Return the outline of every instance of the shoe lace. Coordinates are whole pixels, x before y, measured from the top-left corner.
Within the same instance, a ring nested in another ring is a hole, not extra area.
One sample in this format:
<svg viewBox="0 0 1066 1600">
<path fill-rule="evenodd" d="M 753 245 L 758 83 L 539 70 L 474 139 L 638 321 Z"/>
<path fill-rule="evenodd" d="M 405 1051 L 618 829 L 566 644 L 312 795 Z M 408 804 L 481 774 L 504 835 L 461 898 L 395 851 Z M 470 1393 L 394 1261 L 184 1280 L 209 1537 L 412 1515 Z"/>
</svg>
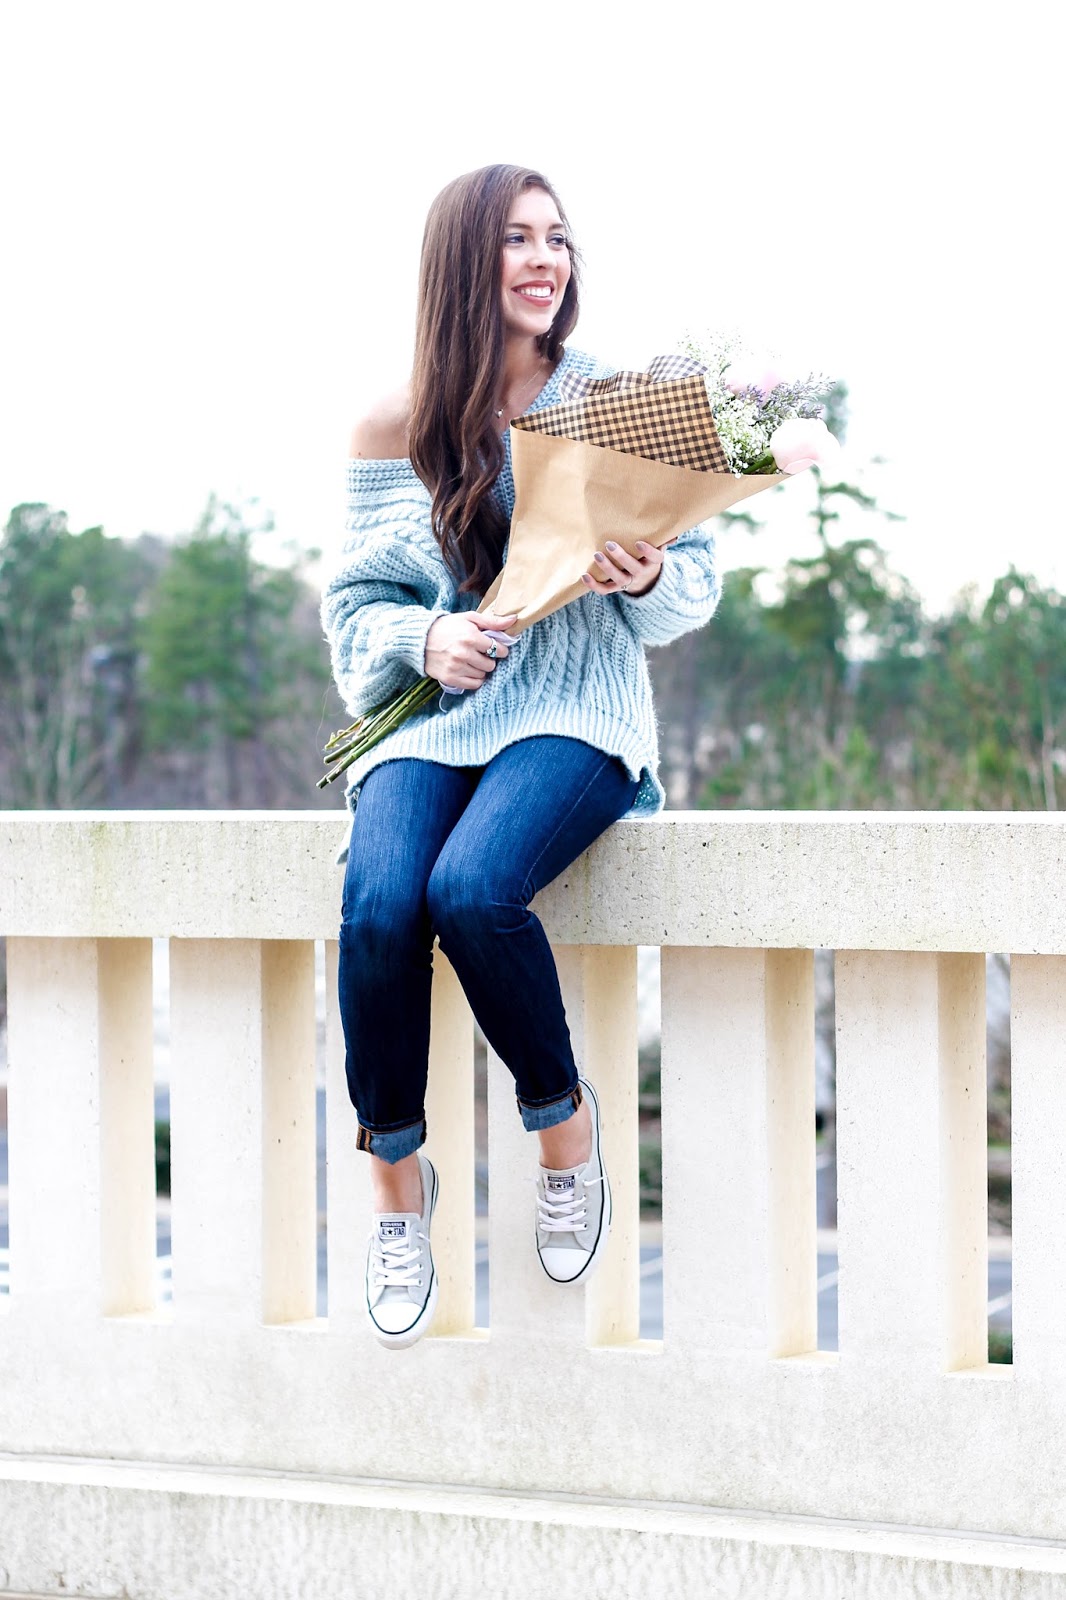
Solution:
<svg viewBox="0 0 1066 1600">
<path fill-rule="evenodd" d="M 427 1236 L 419 1231 L 413 1240 L 400 1239 L 393 1241 L 374 1237 L 372 1241 L 370 1271 L 372 1284 L 375 1289 L 421 1287 L 422 1247 L 415 1240 L 426 1241 Z"/>
<path fill-rule="evenodd" d="M 537 1180 L 537 1227 L 546 1232 L 587 1232 L 587 1199 L 584 1191 L 603 1181 L 603 1173 L 594 1178 L 581 1180 L 568 1195 L 556 1198 L 547 1189 L 544 1178 Z"/>
</svg>

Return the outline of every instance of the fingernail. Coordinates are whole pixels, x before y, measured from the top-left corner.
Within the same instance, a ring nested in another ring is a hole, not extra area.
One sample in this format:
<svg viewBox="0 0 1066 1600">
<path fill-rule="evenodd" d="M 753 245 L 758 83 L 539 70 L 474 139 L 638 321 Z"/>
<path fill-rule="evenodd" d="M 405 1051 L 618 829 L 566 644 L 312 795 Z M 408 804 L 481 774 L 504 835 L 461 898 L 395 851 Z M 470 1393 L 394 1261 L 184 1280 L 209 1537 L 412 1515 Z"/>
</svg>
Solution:
<svg viewBox="0 0 1066 1600">
<path fill-rule="evenodd" d="M 595 554 L 594 558 L 598 563 L 603 564 L 606 562 L 606 557 L 598 551 Z"/>
<path fill-rule="evenodd" d="M 592 580 L 589 574 L 583 573 L 581 577 L 582 582 L 589 586 L 592 582 Z"/>
<path fill-rule="evenodd" d="M 613 551 L 617 549 L 618 547 L 617 543 L 613 541 L 606 541 L 606 549 Z"/>
</svg>

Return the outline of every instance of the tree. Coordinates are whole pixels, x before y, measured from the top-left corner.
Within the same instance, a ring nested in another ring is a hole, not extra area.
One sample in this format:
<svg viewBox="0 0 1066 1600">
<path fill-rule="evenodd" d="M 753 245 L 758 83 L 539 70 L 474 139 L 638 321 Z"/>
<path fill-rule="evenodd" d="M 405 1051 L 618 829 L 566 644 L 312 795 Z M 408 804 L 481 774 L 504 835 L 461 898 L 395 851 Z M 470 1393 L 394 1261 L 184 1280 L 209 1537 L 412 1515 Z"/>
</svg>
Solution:
<svg viewBox="0 0 1066 1600">
<path fill-rule="evenodd" d="M 919 598 L 911 586 L 889 568 L 882 548 L 873 538 L 850 539 L 834 546 L 829 540 L 827 526 L 839 516 L 832 503 L 838 496 L 857 503 L 866 511 L 878 512 L 876 504 L 852 484 L 825 485 L 819 478 L 813 516 L 819 548 L 814 557 L 792 559 L 786 566 L 781 599 L 768 609 L 768 622 L 791 644 L 797 669 L 786 716 L 780 724 L 783 761 L 788 772 L 787 791 L 779 803 L 809 807 L 862 806 L 892 803 L 892 794 L 878 778 L 879 763 L 870 743 L 874 732 L 871 702 L 885 701 L 880 686 L 890 678 L 897 693 L 906 687 L 907 665 L 921 651 L 923 620 Z"/>
<path fill-rule="evenodd" d="M 308 597 L 300 560 L 286 568 L 271 568 L 253 559 L 252 536 L 269 528 L 269 523 L 252 526 L 247 509 L 226 505 L 212 497 L 193 536 L 174 548 L 140 632 L 149 745 L 172 764 L 192 804 L 270 806 L 276 803 L 280 776 L 294 760 L 308 763 L 302 777 L 310 790 L 310 751 L 295 730 L 308 728 L 310 712 L 328 688 L 329 666 L 317 625 L 313 639 L 300 621 Z"/>
<path fill-rule="evenodd" d="M 652 659 L 659 708 L 665 711 L 664 763 L 668 792 L 673 803 L 802 807 L 892 804 L 891 783 L 869 729 L 859 725 L 860 707 L 871 712 L 883 684 L 908 693 L 922 646 L 923 620 L 919 600 L 911 587 L 888 567 L 882 547 L 872 538 L 830 539 L 844 502 L 868 514 L 891 516 L 855 484 L 828 481 L 814 468 L 814 502 L 808 514 L 814 525 L 817 553 L 787 563 L 776 601 L 760 599 L 764 568 L 749 568 L 728 574 L 719 610 L 707 629 L 688 635 Z M 839 384 L 829 398 L 828 419 L 836 432 L 843 428 L 846 391 Z"/>
<path fill-rule="evenodd" d="M 1001 809 L 1059 809 L 1066 792 L 1066 609 L 1062 596 L 1012 567 L 995 584 L 983 607 L 972 593 L 963 595 L 951 615 L 933 626 L 929 664 L 935 668 L 923 683 L 920 714 L 929 732 L 926 760 L 942 792 L 948 785 L 951 798 L 940 803 Z"/>
<path fill-rule="evenodd" d="M 671 804 L 693 807 L 702 802 L 720 806 L 760 803 L 751 799 L 752 782 L 769 794 L 770 775 L 766 762 L 766 727 L 791 691 L 797 668 L 796 656 L 788 641 L 771 625 L 757 589 L 761 568 L 748 568 L 730 572 L 712 625 L 687 635 L 652 657 L 651 665 L 662 726 L 663 777 Z"/>
<path fill-rule="evenodd" d="M 0 541 L 0 729 L 3 735 L 0 786 L 5 802 L 14 806 L 67 807 L 106 799 L 107 782 L 135 729 L 135 717 L 128 714 L 133 696 L 135 611 L 152 575 L 147 550 L 107 538 L 99 527 L 72 535 L 64 513 L 37 502 L 14 507 Z"/>
</svg>

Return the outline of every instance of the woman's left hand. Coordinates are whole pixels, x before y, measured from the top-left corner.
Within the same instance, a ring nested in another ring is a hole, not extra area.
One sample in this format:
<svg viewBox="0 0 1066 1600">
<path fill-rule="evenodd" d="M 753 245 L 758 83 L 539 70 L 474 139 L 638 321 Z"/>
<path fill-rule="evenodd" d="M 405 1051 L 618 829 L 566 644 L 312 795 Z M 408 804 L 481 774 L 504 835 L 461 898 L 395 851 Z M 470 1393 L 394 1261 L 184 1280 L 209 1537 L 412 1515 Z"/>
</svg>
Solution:
<svg viewBox="0 0 1066 1600">
<path fill-rule="evenodd" d="M 585 586 L 593 592 L 606 595 L 623 592 L 635 597 L 649 590 L 657 580 L 661 571 L 666 548 L 659 549 L 640 540 L 636 544 L 637 556 L 632 556 L 620 545 L 613 541 L 607 541 L 604 550 L 595 552 L 593 566 L 581 577 Z"/>
</svg>

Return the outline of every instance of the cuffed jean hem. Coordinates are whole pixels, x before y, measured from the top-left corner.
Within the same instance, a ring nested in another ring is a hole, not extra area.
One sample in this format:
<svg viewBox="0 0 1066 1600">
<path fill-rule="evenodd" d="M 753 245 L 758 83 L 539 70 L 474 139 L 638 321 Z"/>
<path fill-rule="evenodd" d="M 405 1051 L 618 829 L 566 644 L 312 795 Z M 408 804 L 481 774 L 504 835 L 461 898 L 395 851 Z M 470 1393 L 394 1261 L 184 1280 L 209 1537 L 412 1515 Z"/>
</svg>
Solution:
<svg viewBox="0 0 1066 1600">
<path fill-rule="evenodd" d="M 357 1150 L 369 1153 L 390 1164 L 395 1164 L 413 1153 L 424 1144 L 426 1137 L 426 1122 L 424 1118 L 419 1122 L 402 1128 L 381 1132 L 371 1130 L 359 1124 L 356 1143 Z"/>
<path fill-rule="evenodd" d="M 518 1100 L 518 1106 L 524 1127 L 528 1131 L 538 1131 L 558 1125 L 573 1116 L 582 1102 L 582 1092 L 579 1084 L 564 1097 L 544 1104 L 528 1105 Z"/>
</svg>

